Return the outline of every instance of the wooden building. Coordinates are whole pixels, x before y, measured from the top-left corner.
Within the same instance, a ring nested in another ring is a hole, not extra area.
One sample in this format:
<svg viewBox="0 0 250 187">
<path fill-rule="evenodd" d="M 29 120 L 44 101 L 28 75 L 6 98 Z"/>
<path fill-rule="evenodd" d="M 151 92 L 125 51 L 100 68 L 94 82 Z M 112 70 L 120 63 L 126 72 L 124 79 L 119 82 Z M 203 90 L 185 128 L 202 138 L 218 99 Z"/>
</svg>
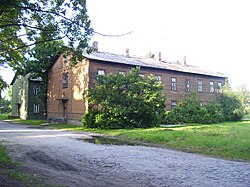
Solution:
<svg viewBox="0 0 250 187">
<path fill-rule="evenodd" d="M 151 74 L 155 75 L 160 82 L 164 85 L 164 93 L 166 96 L 166 109 L 170 110 L 175 106 L 177 102 L 191 92 L 197 92 L 200 98 L 201 104 L 207 102 L 211 97 L 215 97 L 220 93 L 225 81 L 225 76 L 219 73 L 207 71 L 199 67 L 188 65 L 184 58 L 184 62 L 168 62 L 161 60 L 161 53 L 158 60 L 143 57 L 129 56 L 129 50 L 126 50 L 126 54 L 122 55 L 105 52 L 99 52 L 98 49 L 97 43 L 94 43 L 93 48 L 93 52 L 90 54 L 84 54 L 85 58 L 74 67 L 71 66 L 68 59 L 63 57 L 63 55 L 58 55 L 52 67 L 49 72 L 48 84 L 47 115 L 49 120 L 58 119 L 67 121 L 70 123 L 80 123 L 82 116 L 88 109 L 88 103 L 83 98 L 83 93 L 89 89 L 87 88 L 94 85 L 97 75 L 103 75 L 111 73 L 126 73 L 130 71 L 130 69 L 139 66 L 141 71 L 141 75 L 144 76 Z"/>
</svg>

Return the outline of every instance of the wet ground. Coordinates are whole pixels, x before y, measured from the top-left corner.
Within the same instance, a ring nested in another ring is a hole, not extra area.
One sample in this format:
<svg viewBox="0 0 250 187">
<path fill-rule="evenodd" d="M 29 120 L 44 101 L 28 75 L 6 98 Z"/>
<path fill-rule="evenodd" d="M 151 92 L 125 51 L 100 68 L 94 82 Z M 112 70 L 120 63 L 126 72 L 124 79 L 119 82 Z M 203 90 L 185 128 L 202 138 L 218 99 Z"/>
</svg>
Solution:
<svg viewBox="0 0 250 187">
<path fill-rule="evenodd" d="M 250 186 L 250 162 L 232 161 L 213 158 L 189 153 L 185 153 L 177 151 L 139 145 L 115 145 L 112 141 L 112 145 L 104 144 L 94 144 L 100 142 L 100 138 L 92 137 L 98 135 L 91 133 L 80 133 L 34 128 L 28 128 L 30 126 L 10 124 L 6 122 L 0 122 L 0 138 L 7 147 L 12 158 L 23 162 L 23 170 L 34 175 L 38 176 L 46 183 L 53 185 L 74 187 L 75 186 L 159 186 L 238 186 L 246 187 Z M 89 143 L 81 139 L 92 139 L 93 143 Z"/>
</svg>

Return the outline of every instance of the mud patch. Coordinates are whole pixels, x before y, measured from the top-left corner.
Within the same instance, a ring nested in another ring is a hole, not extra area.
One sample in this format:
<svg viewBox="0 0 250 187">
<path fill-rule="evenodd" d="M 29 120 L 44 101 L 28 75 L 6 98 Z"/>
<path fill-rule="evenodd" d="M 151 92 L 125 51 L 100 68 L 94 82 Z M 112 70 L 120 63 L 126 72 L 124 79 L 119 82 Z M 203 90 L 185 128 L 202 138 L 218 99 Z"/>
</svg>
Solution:
<svg viewBox="0 0 250 187">
<path fill-rule="evenodd" d="M 120 145 L 137 146 L 145 146 L 145 144 L 132 141 L 128 140 L 123 140 L 115 138 L 108 137 L 102 136 L 92 136 L 92 138 L 80 139 L 78 140 L 83 140 L 83 141 L 95 144 L 110 145 Z"/>
<path fill-rule="evenodd" d="M 40 151 L 33 151 L 31 152 L 27 152 L 26 155 L 27 156 L 33 160 L 33 161 L 46 165 L 51 168 L 62 171 L 78 171 L 77 169 L 70 165 L 58 159 L 53 158 L 45 154 L 44 152 Z"/>
</svg>

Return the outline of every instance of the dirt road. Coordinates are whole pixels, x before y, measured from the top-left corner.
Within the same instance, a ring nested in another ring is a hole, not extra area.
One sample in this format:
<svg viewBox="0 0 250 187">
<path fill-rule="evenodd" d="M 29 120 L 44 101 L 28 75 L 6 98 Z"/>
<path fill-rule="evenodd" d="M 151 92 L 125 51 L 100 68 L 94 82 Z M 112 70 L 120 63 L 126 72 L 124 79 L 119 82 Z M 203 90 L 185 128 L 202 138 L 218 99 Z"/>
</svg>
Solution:
<svg viewBox="0 0 250 187">
<path fill-rule="evenodd" d="M 134 146 L 98 145 L 85 142 L 77 139 L 91 136 L 91 133 L 86 133 L 64 132 L 57 130 L 40 129 L 24 125 L 17 125 L 4 122 L 0 122 L 0 140 L 4 140 L 13 159 L 19 160 L 23 163 L 25 170 L 38 176 L 45 181 L 53 185 L 68 186 L 72 187 L 77 186 L 108 186 L 171 186 L 222 186 L 245 187 L 250 186 L 250 162 L 232 161 L 207 157 L 199 155 L 152 147 Z"/>
</svg>

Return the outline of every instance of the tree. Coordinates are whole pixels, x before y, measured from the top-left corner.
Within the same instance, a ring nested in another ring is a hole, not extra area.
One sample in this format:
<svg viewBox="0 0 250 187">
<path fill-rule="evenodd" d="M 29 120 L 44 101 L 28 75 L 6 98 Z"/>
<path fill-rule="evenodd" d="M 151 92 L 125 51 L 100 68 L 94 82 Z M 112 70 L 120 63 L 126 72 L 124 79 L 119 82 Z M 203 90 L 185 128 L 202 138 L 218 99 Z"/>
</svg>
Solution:
<svg viewBox="0 0 250 187">
<path fill-rule="evenodd" d="M 120 128 L 130 128 L 137 127 L 142 128 L 156 126 L 161 122 L 162 116 L 165 110 L 165 97 L 162 92 L 163 88 L 162 84 L 158 82 L 155 77 L 151 76 L 144 78 L 139 75 L 139 68 L 135 69 L 132 69 L 131 72 L 125 75 L 117 74 L 110 74 L 106 76 L 98 76 L 97 83 L 94 87 L 90 88 L 86 97 L 89 103 L 89 112 L 84 115 L 83 120 L 83 125 L 87 127 L 106 128 L 111 128 L 115 129 Z"/>
<path fill-rule="evenodd" d="M 2 99 L 2 95 L 1 94 L 3 89 L 7 88 L 8 87 L 7 83 L 3 80 L 1 74 L 0 77 L 0 101 Z"/>
<path fill-rule="evenodd" d="M 69 1 L 59 0 L 44 0 L 40 1 L 36 0 L 33 1 L 29 0 L 2 0 L 0 6 L 0 65 L 6 64 L 6 63 L 12 67 L 18 68 L 19 64 L 25 61 L 25 54 L 33 45 L 42 45 L 46 42 L 50 42 L 63 40 L 66 44 L 60 43 L 61 52 L 67 51 L 65 52 L 72 54 L 72 61 L 76 63 L 79 60 L 83 60 L 82 51 L 85 50 L 90 53 L 91 48 L 87 45 L 93 32 L 93 30 L 90 25 L 90 21 L 87 14 L 86 4 L 86 0 L 73 0 Z M 45 36 L 40 38 L 41 33 Z"/>
<path fill-rule="evenodd" d="M 223 87 L 223 92 L 220 96 L 219 101 L 221 105 L 222 109 L 223 115 L 226 121 L 237 121 L 241 119 L 244 115 L 244 107 L 241 101 L 237 95 L 237 93 L 233 91 L 229 84 L 225 84 Z"/>
<path fill-rule="evenodd" d="M 146 57 L 149 58 L 155 59 L 153 58 L 155 58 L 155 54 L 154 54 L 150 51 L 151 52 L 147 53 Z"/>
<path fill-rule="evenodd" d="M 248 90 L 246 85 L 241 85 L 237 88 L 236 93 L 238 97 L 242 103 L 245 109 L 250 107 L 250 91 Z"/>
<path fill-rule="evenodd" d="M 4 98 L 3 97 L 0 101 L 0 114 L 7 114 L 11 112 L 11 103 L 8 99 Z"/>
</svg>

